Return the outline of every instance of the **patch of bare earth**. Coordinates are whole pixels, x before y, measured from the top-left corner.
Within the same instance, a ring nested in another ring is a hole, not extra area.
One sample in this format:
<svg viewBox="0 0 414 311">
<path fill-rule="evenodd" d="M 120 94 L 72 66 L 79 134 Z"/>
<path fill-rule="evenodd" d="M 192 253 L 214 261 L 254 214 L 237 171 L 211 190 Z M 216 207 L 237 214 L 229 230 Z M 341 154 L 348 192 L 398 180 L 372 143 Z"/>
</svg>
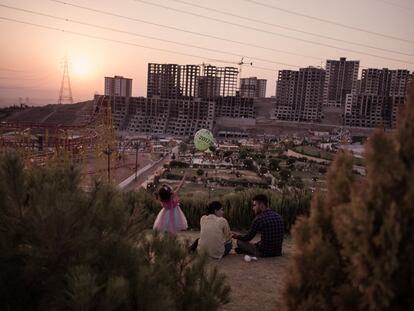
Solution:
<svg viewBox="0 0 414 311">
<path fill-rule="evenodd" d="M 231 288 L 230 303 L 224 306 L 221 310 L 258 310 L 263 311 L 272 310 L 276 310 L 278 301 L 280 302 L 282 289 L 284 284 L 284 279 L 288 272 L 288 266 L 293 257 L 294 247 L 291 237 L 284 239 L 283 248 L 283 255 L 279 257 L 267 258 L 260 258 L 256 261 L 244 262 L 244 255 L 235 254 L 234 249 L 229 255 L 220 260 L 211 260 L 211 265 L 218 267 L 219 270 L 227 276 L 227 282 Z M 198 232 L 190 232 L 179 233 L 181 236 L 191 241 L 198 237 Z M 235 246 L 235 240 L 232 245 Z"/>
</svg>

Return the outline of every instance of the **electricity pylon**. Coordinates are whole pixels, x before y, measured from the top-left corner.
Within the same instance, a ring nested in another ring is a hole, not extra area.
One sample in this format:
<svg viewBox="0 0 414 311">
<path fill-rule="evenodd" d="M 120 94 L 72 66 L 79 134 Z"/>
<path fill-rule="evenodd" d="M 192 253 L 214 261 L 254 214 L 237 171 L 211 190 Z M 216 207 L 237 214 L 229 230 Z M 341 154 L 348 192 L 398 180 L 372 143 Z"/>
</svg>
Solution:
<svg viewBox="0 0 414 311">
<path fill-rule="evenodd" d="M 68 60 L 66 56 L 64 59 L 64 69 L 60 90 L 58 104 L 61 104 L 66 103 L 73 104 L 72 90 L 71 89 L 69 73 L 68 66 Z"/>
</svg>

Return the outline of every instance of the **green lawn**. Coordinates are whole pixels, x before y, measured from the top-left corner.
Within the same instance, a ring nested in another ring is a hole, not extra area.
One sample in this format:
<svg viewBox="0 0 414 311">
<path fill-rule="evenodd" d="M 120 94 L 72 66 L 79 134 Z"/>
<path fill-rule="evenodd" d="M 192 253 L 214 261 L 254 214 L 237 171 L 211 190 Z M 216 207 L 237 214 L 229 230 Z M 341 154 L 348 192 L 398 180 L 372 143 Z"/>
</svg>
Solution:
<svg viewBox="0 0 414 311">
<path fill-rule="evenodd" d="M 297 152 L 306 155 L 328 160 L 333 160 L 335 153 L 329 152 L 313 146 L 305 145 L 307 146 L 297 146 L 293 148 L 292 149 Z"/>
<path fill-rule="evenodd" d="M 318 148 L 318 147 L 306 145 L 307 146 L 295 146 L 295 147 L 291 149 L 302 154 L 319 158 L 327 160 L 333 160 L 336 154 L 332 152 L 329 152 L 325 150 Z M 364 166 L 364 161 L 363 159 L 354 157 L 354 161 L 355 165 Z"/>
</svg>

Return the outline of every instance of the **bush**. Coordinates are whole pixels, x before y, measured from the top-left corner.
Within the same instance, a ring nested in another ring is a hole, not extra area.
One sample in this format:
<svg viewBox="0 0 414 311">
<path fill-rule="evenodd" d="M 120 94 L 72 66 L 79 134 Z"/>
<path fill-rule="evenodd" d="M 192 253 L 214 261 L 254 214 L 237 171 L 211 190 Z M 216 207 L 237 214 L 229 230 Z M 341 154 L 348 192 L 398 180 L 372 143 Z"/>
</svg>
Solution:
<svg viewBox="0 0 414 311">
<path fill-rule="evenodd" d="M 189 166 L 189 164 L 184 162 L 174 160 L 170 162 L 170 167 L 173 168 L 188 168 Z"/>
<path fill-rule="evenodd" d="M 319 173 L 322 174 L 326 174 L 327 170 L 327 168 L 325 167 L 319 167 L 318 170 Z"/>
<path fill-rule="evenodd" d="M 290 171 L 286 169 L 282 169 L 279 173 L 280 178 L 283 182 L 287 182 L 291 176 L 291 172 Z"/>
<path fill-rule="evenodd" d="M 275 171 L 279 168 L 280 160 L 276 159 L 272 159 L 269 161 L 269 165 L 268 169 L 271 171 Z"/>
<path fill-rule="evenodd" d="M 261 166 L 259 170 L 259 171 L 261 174 L 265 174 L 269 171 L 268 170 L 265 166 Z"/>
<path fill-rule="evenodd" d="M 286 191 L 282 193 L 278 193 L 268 190 L 247 190 L 241 187 L 236 187 L 235 193 L 227 194 L 220 200 L 223 205 L 226 219 L 229 221 L 231 228 L 235 228 L 245 230 L 249 228 L 253 220 L 254 216 L 251 206 L 251 201 L 254 196 L 259 193 L 265 193 L 270 198 L 269 207 L 281 214 L 284 220 L 285 226 L 285 232 L 289 234 L 292 226 L 299 215 L 307 215 L 309 210 L 310 202 L 310 193 L 305 191 Z M 195 198 L 183 198 L 181 202 L 181 207 L 186 217 L 191 228 L 199 228 L 200 217 L 205 214 L 209 198 L 206 196 Z"/>
<path fill-rule="evenodd" d="M 294 239 L 297 249 L 286 283 L 282 310 L 381 310 L 412 310 L 414 305 L 414 237 L 413 233 L 414 219 L 414 85 L 404 112 L 394 133 L 378 130 L 370 137 L 365 147 L 365 159 L 367 171 L 367 179 L 355 181 L 353 171 L 353 158 L 351 154 L 342 152 L 338 154 L 328 172 L 328 190 L 326 196 L 318 194 L 313 198 L 310 216 L 298 222 L 294 230 Z"/>
<path fill-rule="evenodd" d="M 255 167 L 254 163 L 252 159 L 247 159 L 243 161 L 243 163 L 245 166 L 247 170 L 254 171 L 255 173 L 256 169 L 256 165 Z"/>
<path fill-rule="evenodd" d="M 286 162 L 288 164 L 286 165 L 291 165 L 295 163 L 296 162 L 296 158 L 292 157 L 289 157 Z"/>
<path fill-rule="evenodd" d="M 183 176 L 178 174 L 170 173 L 165 173 L 163 177 L 170 180 L 181 180 Z"/>
<path fill-rule="evenodd" d="M 20 160 L 13 156 L 8 156 L 0 161 L 0 310 L 191 310 L 196 308 L 200 310 L 217 310 L 229 300 L 229 287 L 224 284 L 224 276 L 207 264 L 207 258 L 189 254 L 186 246 L 179 243 L 174 236 L 154 234 L 142 231 L 147 224 L 148 207 L 143 205 L 150 198 L 144 193 L 120 193 L 110 186 L 98 183 L 90 194 L 80 191 L 78 171 L 68 166 L 54 165 L 48 168 L 25 171 Z"/>
<path fill-rule="evenodd" d="M 204 174 L 204 170 L 202 169 L 198 169 L 196 173 L 197 173 L 198 176 L 202 176 Z"/>
</svg>

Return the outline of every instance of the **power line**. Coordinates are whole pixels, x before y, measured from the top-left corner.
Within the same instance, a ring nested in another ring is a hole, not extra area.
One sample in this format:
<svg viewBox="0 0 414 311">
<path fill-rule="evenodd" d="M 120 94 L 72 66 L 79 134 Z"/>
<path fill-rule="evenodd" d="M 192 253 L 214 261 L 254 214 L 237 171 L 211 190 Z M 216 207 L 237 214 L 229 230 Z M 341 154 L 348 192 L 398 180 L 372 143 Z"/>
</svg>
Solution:
<svg viewBox="0 0 414 311">
<path fill-rule="evenodd" d="M 398 37 L 377 32 L 364 29 L 354 26 L 344 24 L 330 20 L 325 19 L 305 14 L 301 13 L 295 11 L 282 8 L 267 4 L 253 0 L 242 0 L 244 1 L 268 8 L 284 12 L 289 14 L 307 18 L 321 22 L 345 28 L 378 36 L 399 41 L 414 44 L 414 41 Z"/>
<path fill-rule="evenodd" d="M 262 24 L 283 29 L 300 33 L 314 36 L 343 43 L 350 44 L 386 52 L 407 56 L 414 56 L 414 54 L 393 50 L 356 42 L 342 39 L 316 33 L 285 26 L 264 21 L 245 16 L 243 16 L 211 8 L 200 5 L 193 3 L 181 0 L 170 0 L 190 6 L 194 7 L 229 16 L 251 21 Z"/>
<path fill-rule="evenodd" d="M 149 36 L 127 31 L 122 30 L 110 27 L 88 23 L 67 18 L 60 17 L 53 15 L 43 13 L 25 9 L 0 4 L 0 7 L 4 7 L 10 9 L 41 16 L 72 23 L 74 23 L 100 29 L 136 36 L 158 41 L 163 42 L 175 44 L 181 46 L 183 46 L 200 49 L 206 51 L 224 54 L 232 56 L 241 57 L 240 53 L 234 53 L 205 47 L 201 47 L 196 45 L 158 38 L 157 37 Z M 289 64 L 281 62 L 271 60 L 247 55 L 243 55 L 246 57 L 254 60 L 292 67 L 300 67 L 302 66 Z"/>
<path fill-rule="evenodd" d="M 210 17 L 203 15 L 183 10 L 173 8 L 159 4 L 154 3 L 143 0 L 135 0 L 133 1 L 144 3 L 149 5 L 166 9 L 178 12 L 185 14 L 194 16 L 222 23 L 247 29 L 272 35 L 274 36 L 283 37 L 315 45 L 323 46 L 336 49 L 368 56 L 399 62 L 414 64 L 414 63 L 404 60 L 383 56 L 351 49 L 347 48 L 344 48 L 332 45 L 311 40 L 303 39 L 292 36 L 274 32 L 254 27 L 231 22 L 216 18 Z M 53 0 L 51 1 L 57 1 Z"/>
<path fill-rule="evenodd" d="M 95 39 L 127 45 L 139 47 L 151 50 L 154 50 L 174 54 L 196 58 L 200 59 L 207 60 L 219 63 L 224 63 L 236 65 L 237 63 L 235 62 L 208 57 L 192 54 L 186 53 L 170 50 L 152 47 L 130 42 L 102 37 L 73 31 L 67 30 L 62 29 L 50 26 L 24 21 L 19 20 L 0 16 L 0 19 L 27 25 L 45 29 L 57 31 L 84 37 Z M 252 66 L 254 68 L 258 69 L 271 71 L 275 72 L 277 70 L 271 68 Z"/>
<path fill-rule="evenodd" d="M 262 46 L 232 39 L 225 38 L 207 34 L 188 30 L 171 26 L 166 25 L 152 22 L 136 18 L 130 17 L 92 8 L 78 5 L 57 0 L 50 0 L 50 1 L 74 7 L 93 12 L 109 16 L 111 16 L 137 22 L 177 31 L 190 34 L 196 35 L 207 38 L 219 40 L 225 42 L 229 42 L 251 47 L 259 48 L 265 50 L 272 51 L 298 56 L 305 57 L 321 61 L 321 58 L 308 55 L 267 47 Z"/>
</svg>

